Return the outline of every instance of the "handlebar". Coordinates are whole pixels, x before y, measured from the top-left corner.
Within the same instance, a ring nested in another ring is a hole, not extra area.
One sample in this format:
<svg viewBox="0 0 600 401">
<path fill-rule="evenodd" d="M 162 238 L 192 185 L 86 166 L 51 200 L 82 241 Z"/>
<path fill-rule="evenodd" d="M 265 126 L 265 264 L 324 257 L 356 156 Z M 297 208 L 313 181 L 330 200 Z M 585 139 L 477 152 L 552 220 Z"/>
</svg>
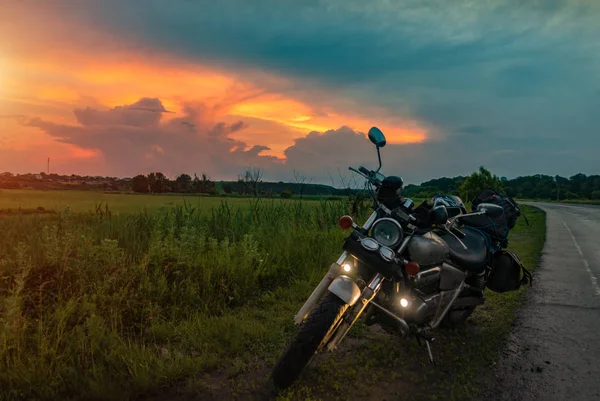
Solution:
<svg viewBox="0 0 600 401">
<path fill-rule="evenodd" d="M 378 173 L 374 171 L 371 171 L 366 168 L 362 166 L 361 165 L 358 169 L 358 170 L 352 167 L 348 167 L 348 169 L 352 171 L 360 174 L 366 178 L 370 183 L 378 187 L 382 184 L 381 183 L 380 177 L 377 176 Z"/>
</svg>

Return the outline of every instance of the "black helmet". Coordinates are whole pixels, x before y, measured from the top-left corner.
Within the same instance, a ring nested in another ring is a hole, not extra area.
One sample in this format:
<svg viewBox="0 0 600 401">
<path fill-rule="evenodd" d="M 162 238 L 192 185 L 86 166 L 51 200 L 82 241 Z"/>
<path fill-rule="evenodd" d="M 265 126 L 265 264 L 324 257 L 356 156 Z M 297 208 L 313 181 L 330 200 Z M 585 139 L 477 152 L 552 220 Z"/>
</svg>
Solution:
<svg viewBox="0 0 600 401">
<path fill-rule="evenodd" d="M 403 181 L 401 177 L 395 176 L 387 176 L 383 181 L 381 186 L 377 192 L 377 200 L 385 205 L 386 207 L 393 208 L 396 201 L 398 201 L 401 196 L 402 189 L 403 185 Z"/>
<path fill-rule="evenodd" d="M 467 213 L 466 207 L 463 202 L 458 196 L 446 194 L 441 195 L 436 195 L 431 199 L 431 203 L 432 207 L 443 205 L 447 207 L 449 217 L 455 216 L 459 214 Z"/>
</svg>

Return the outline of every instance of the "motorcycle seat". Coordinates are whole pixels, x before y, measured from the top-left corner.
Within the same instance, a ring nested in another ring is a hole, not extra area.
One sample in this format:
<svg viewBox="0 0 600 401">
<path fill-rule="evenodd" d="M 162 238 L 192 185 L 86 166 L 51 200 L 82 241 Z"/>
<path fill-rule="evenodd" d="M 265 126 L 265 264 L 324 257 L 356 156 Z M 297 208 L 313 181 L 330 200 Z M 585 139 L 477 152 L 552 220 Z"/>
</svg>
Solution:
<svg viewBox="0 0 600 401">
<path fill-rule="evenodd" d="M 483 270 L 486 265 L 488 253 L 488 247 L 486 239 L 483 234 L 476 230 L 464 227 L 459 230 L 464 233 L 464 237 L 459 237 L 460 241 L 468 248 L 466 250 L 453 235 L 447 232 L 438 235 L 445 241 L 449 249 L 449 258 L 465 270 L 475 272 Z"/>
</svg>

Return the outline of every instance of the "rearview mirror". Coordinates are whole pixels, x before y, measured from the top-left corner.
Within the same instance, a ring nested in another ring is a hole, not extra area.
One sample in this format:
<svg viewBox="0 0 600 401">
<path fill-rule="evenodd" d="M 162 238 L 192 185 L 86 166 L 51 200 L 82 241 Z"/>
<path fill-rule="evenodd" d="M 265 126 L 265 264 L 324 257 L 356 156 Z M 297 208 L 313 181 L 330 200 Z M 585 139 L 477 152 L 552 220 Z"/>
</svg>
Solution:
<svg viewBox="0 0 600 401">
<path fill-rule="evenodd" d="M 375 144 L 378 148 L 383 147 L 386 145 L 386 139 L 384 135 L 381 130 L 380 131 L 377 127 L 373 127 L 368 131 L 368 136 L 371 142 Z"/>
<path fill-rule="evenodd" d="M 446 208 L 444 205 L 440 205 L 431 209 L 429 213 L 430 214 L 430 218 L 433 224 L 441 225 L 446 223 L 448 219 L 448 213 Z"/>
<path fill-rule="evenodd" d="M 499 216 L 503 214 L 504 213 L 504 209 L 500 206 L 495 204 L 489 203 L 482 203 L 477 206 L 477 211 L 485 213 L 488 216 L 494 218 Z"/>
</svg>

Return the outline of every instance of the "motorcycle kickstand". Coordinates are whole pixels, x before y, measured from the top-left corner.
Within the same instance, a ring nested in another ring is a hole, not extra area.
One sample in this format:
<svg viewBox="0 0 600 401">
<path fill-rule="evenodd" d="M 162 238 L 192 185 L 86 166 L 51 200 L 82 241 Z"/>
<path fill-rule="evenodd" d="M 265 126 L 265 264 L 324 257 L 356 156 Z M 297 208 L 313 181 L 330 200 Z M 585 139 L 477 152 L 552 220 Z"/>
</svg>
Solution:
<svg viewBox="0 0 600 401">
<path fill-rule="evenodd" d="M 432 352 L 431 349 L 430 342 L 429 340 L 425 340 L 428 353 L 429 358 L 431 363 L 435 366 L 436 366 L 436 364 L 433 358 Z"/>
<path fill-rule="evenodd" d="M 416 334 L 416 338 L 419 345 L 421 347 L 421 343 L 420 339 L 423 338 L 425 342 L 428 353 L 428 356 L 431 363 L 435 366 L 436 366 L 431 349 L 431 345 L 430 345 L 435 339 L 429 335 L 425 332 L 418 332 L 414 334 Z"/>
</svg>

